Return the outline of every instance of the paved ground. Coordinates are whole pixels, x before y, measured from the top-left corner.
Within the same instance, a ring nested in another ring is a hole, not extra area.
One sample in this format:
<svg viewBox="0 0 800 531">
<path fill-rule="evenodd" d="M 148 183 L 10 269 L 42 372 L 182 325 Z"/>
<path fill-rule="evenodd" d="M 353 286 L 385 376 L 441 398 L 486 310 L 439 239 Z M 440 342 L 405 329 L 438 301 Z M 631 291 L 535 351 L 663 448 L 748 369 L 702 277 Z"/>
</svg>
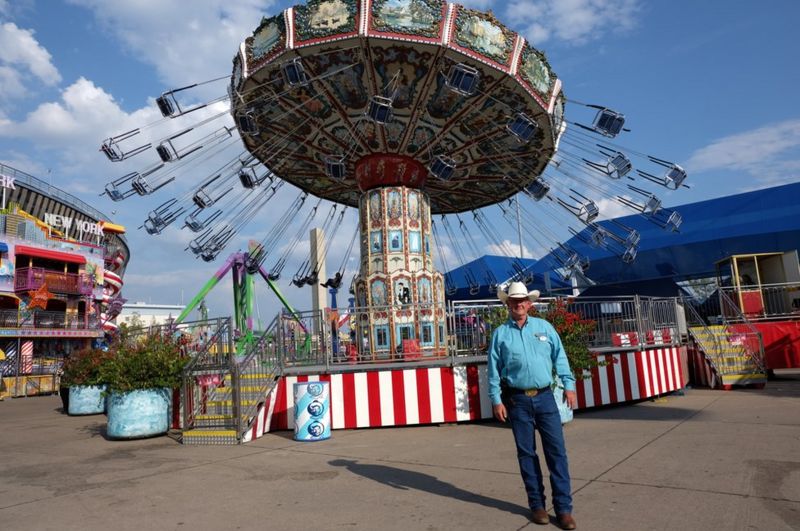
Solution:
<svg viewBox="0 0 800 531">
<path fill-rule="evenodd" d="M 0 528 L 4 530 L 183 530 L 278 529 L 545 530 L 529 521 L 510 430 L 498 423 L 339 431 L 327 442 L 294 443 L 289 432 L 276 433 L 240 447 L 183 447 L 170 437 L 124 442 L 104 439 L 104 416 L 70 417 L 61 414 L 57 396 L 0 401 Z M 723 391 L 695 390 L 639 404 L 578 413 L 566 430 L 579 530 L 671 530 L 675 529 L 768 530 L 800 529 L 800 375 L 785 375 L 762 390 Z"/>
</svg>

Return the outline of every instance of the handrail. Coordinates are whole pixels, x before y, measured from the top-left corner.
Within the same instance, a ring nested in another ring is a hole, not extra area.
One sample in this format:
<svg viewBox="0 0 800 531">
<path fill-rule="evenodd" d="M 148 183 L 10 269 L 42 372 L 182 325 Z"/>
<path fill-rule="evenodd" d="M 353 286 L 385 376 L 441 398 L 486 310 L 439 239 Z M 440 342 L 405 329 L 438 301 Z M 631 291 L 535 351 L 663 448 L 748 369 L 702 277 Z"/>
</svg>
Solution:
<svg viewBox="0 0 800 531">
<path fill-rule="evenodd" d="M 714 332 L 710 330 L 703 319 L 694 307 L 690 300 L 684 300 L 684 309 L 688 309 L 690 318 L 687 323 L 690 335 L 694 335 L 691 329 L 693 327 L 701 327 L 705 333 L 707 338 L 710 338 L 713 343 L 712 346 L 714 351 L 712 355 L 703 349 L 702 353 L 709 362 L 714 370 L 719 373 L 721 369 L 715 359 L 720 355 L 722 349 L 717 336 Z M 695 337 L 696 342 L 705 346 L 705 342 L 700 341 Z"/>
<path fill-rule="evenodd" d="M 236 363 L 232 374 L 233 388 L 234 417 L 236 422 L 237 437 L 240 442 L 258 412 L 258 408 L 262 406 L 266 407 L 262 400 L 276 384 L 278 379 L 283 373 L 282 361 L 275 347 L 275 335 L 278 325 L 280 316 L 276 316 L 265 331 L 259 336 L 257 340 L 249 344 L 242 360 Z M 245 394 L 258 398 L 245 404 L 241 390 L 242 375 L 253 374 L 261 376 L 253 384 L 258 389 L 252 390 Z M 261 372 L 266 364 L 268 367 L 266 372 Z"/>
<path fill-rule="evenodd" d="M 795 318 L 800 314 L 800 282 L 784 282 L 767 284 L 745 285 L 737 287 L 731 286 L 719 287 L 720 291 L 724 292 L 735 302 L 738 297 L 750 297 L 755 306 L 752 311 L 745 314 L 749 321 L 790 319 Z"/>
<path fill-rule="evenodd" d="M 207 338 L 205 342 L 197 346 L 194 354 L 185 367 L 182 374 L 183 384 L 182 402 L 183 416 L 183 429 L 190 429 L 194 424 L 194 420 L 204 405 L 200 401 L 196 402 L 192 399 L 194 395 L 192 391 L 194 371 L 198 370 L 198 363 L 208 354 L 213 345 L 217 344 L 217 350 L 225 352 L 228 360 L 232 357 L 226 354 L 230 349 L 231 317 L 216 319 L 217 324 L 216 331 Z M 230 366 L 226 367 L 214 366 L 220 373 L 230 372 Z M 222 341 L 226 334 L 228 338 L 228 348 L 223 348 Z M 184 328 L 188 323 L 182 323 L 179 327 Z"/>
<path fill-rule="evenodd" d="M 758 346 L 758 351 L 755 356 L 748 347 L 748 354 L 754 362 L 757 368 L 762 372 L 766 370 L 765 361 L 765 355 L 762 335 L 741 311 L 739 307 L 735 303 L 722 289 L 718 291 L 722 313 L 722 317 L 724 324 L 734 330 L 738 334 L 757 338 Z M 747 332 L 742 332 L 738 327 L 745 327 Z"/>
<path fill-rule="evenodd" d="M 213 343 L 217 342 L 223 333 L 230 332 L 231 328 L 231 318 L 217 318 L 217 329 L 202 345 L 197 348 L 196 352 L 184 368 L 184 375 L 188 374 L 194 369 L 201 358 L 201 356 L 207 353 Z"/>
</svg>

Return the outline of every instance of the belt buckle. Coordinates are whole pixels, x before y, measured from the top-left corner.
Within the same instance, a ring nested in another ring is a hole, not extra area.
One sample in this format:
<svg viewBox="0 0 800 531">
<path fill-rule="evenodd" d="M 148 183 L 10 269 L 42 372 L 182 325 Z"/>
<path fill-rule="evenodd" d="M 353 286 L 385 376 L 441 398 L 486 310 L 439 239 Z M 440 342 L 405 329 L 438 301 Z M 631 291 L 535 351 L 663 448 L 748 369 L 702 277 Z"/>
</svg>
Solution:
<svg viewBox="0 0 800 531">
<path fill-rule="evenodd" d="M 529 390 L 525 390 L 525 395 L 529 397 L 536 397 L 539 392 L 539 390 L 537 389 L 527 389 Z"/>
</svg>

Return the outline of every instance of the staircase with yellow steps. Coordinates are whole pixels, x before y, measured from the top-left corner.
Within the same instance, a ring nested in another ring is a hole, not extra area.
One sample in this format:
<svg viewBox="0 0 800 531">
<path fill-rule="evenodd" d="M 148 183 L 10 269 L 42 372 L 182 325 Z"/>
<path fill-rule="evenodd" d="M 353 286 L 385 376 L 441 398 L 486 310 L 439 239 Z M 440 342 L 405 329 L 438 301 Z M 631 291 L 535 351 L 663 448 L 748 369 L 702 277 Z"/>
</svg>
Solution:
<svg viewBox="0 0 800 531">
<path fill-rule="evenodd" d="M 688 328 L 697 345 L 711 363 L 718 386 L 727 387 L 734 385 L 762 385 L 766 383 L 767 376 L 758 360 L 759 352 L 751 353 L 743 342 L 737 340 L 742 334 L 731 330 L 725 325 L 711 325 Z"/>
<path fill-rule="evenodd" d="M 236 423 L 236 404 L 233 396 L 234 384 L 231 374 L 227 372 L 219 385 L 207 387 L 204 392 L 202 404 L 197 405 L 191 428 L 183 430 L 182 443 L 189 445 L 231 445 L 240 443 L 242 434 L 238 432 L 237 427 L 247 429 L 261 410 L 268 402 L 269 393 L 274 389 L 274 385 L 265 385 L 265 382 L 275 382 L 276 376 L 275 372 L 254 371 L 240 375 L 239 393 L 240 397 L 238 406 L 240 422 Z"/>
</svg>

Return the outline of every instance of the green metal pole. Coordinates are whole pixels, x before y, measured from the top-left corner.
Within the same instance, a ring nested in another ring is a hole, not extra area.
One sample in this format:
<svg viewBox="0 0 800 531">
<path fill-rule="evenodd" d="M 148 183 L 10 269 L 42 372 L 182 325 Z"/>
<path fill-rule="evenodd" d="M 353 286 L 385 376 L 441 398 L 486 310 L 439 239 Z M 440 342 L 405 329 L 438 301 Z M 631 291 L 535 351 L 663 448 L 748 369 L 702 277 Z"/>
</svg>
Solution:
<svg viewBox="0 0 800 531">
<path fill-rule="evenodd" d="M 203 287 L 176 319 L 174 323 L 177 325 L 185 320 L 186 318 L 205 297 L 219 282 L 231 268 L 236 255 L 231 255 L 225 263 Z"/>
</svg>

